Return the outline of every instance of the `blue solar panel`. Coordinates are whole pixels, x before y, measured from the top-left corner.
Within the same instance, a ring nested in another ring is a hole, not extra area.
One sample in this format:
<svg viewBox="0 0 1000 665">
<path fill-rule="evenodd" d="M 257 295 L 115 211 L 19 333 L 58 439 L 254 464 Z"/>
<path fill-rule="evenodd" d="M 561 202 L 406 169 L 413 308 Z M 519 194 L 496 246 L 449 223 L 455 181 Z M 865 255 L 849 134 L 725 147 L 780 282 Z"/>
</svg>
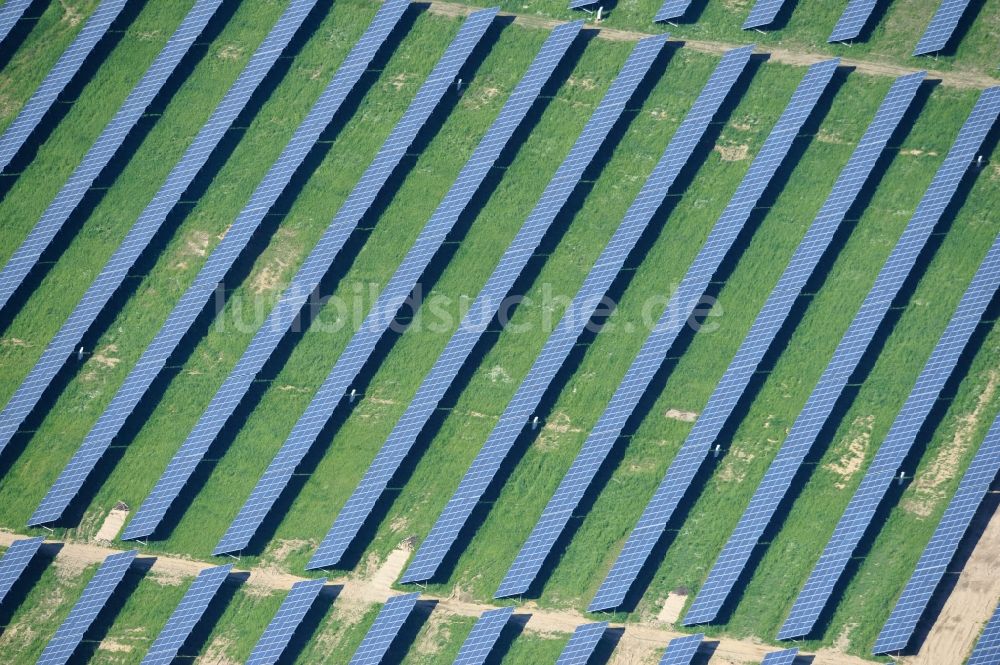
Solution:
<svg viewBox="0 0 1000 665">
<path fill-rule="evenodd" d="M 44 541 L 42 537 L 14 541 L 0 559 L 0 605 L 27 567 L 30 561 L 38 551 Z"/>
<path fill-rule="evenodd" d="M 138 554 L 137 550 L 112 554 L 106 558 L 85 588 L 81 596 L 45 648 L 37 662 L 38 665 L 61 665 L 69 661 L 85 634 L 106 604 L 124 577 L 132 562 Z"/>
<path fill-rule="evenodd" d="M 629 209 L 616 232 L 600 256 L 539 355 L 450 500 L 404 574 L 402 582 L 423 581 L 432 578 L 491 482 L 598 306 L 682 169 L 687 163 L 715 115 L 749 60 L 752 46 L 731 51 L 725 56 L 671 141 L 657 165 Z"/>
<path fill-rule="evenodd" d="M 971 656 L 965 665 L 996 665 L 1000 660 L 1000 607 L 998 607 L 979 638 Z"/>
<path fill-rule="evenodd" d="M 919 376 L 914 387 L 890 429 L 804 586 L 778 636 L 780 640 L 808 635 L 814 626 L 861 539 L 870 527 L 878 508 L 892 484 L 926 419 L 934 406 L 983 314 L 1000 285 L 1000 236 L 998 236 L 965 293 L 956 311 Z"/>
<path fill-rule="evenodd" d="M 741 28 L 746 29 L 752 29 L 761 28 L 770 25 L 776 18 L 778 14 L 788 0 L 757 0 L 748 17 Z"/>
<path fill-rule="evenodd" d="M 4 40 L 16 24 L 22 17 L 27 8 L 32 4 L 33 0 L 7 0 L 0 8 L 0 44 Z"/>
<path fill-rule="evenodd" d="M 279 22 L 258 49 L 240 76 L 220 103 L 129 232 L 45 350 L 41 357 L 0 414 L 0 451 L 8 443 L 19 427 L 36 406 L 45 391 L 125 278 L 129 270 L 145 249 L 228 130 L 314 5 L 317 0 L 297 0 L 291 3 Z M 57 482 L 58 491 L 45 501 L 33 517 L 32 524 L 49 522 L 58 518 L 77 491 L 75 486 L 70 494 Z"/>
<path fill-rule="evenodd" d="M 379 497 L 415 442 L 422 428 L 434 411 L 483 333 L 495 316 L 499 308 L 555 218 L 579 183 L 580 178 L 620 117 L 632 95 L 667 41 L 665 35 L 643 39 L 638 43 L 568 155 L 546 188 L 541 197 L 435 364 L 424 380 L 409 407 L 395 427 L 309 564 L 309 569 L 336 565 L 365 521 Z"/>
<path fill-rule="evenodd" d="M 4 170 L 20 150 L 65 88 L 79 70 L 88 56 L 123 9 L 128 0 L 104 0 L 96 9 L 74 40 L 62 55 L 0 138 L 0 173 Z M 33 0 L 18 0 L 14 5 L 21 3 L 26 7 Z M 7 1 L 0 12 L 5 12 L 12 1 Z M 0 33 L 0 42 L 4 37 Z"/>
<path fill-rule="evenodd" d="M 950 563 L 977 510 L 1000 470 L 1000 417 L 998 415 L 970 464 L 928 544 L 921 556 L 912 575 L 880 633 L 873 649 L 874 654 L 890 653 L 905 649 L 919 621 Z"/>
<path fill-rule="evenodd" d="M 408 594 L 391 597 L 381 609 L 376 619 L 352 657 L 349 665 L 379 665 L 389 648 L 415 607 L 419 593 Z"/>
<path fill-rule="evenodd" d="M 566 646 L 556 661 L 556 665 L 586 665 L 604 634 L 608 626 L 608 622 L 601 622 L 581 625 L 575 630 Z"/>
<path fill-rule="evenodd" d="M 782 445 L 684 620 L 685 624 L 703 623 L 714 619 L 742 572 L 751 554 L 789 488 L 798 470 L 830 415 L 838 399 L 869 345 L 967 170 L 1000 109 L 1000 86 L 984 92 L 899 240 L 879 274 L 828 365 Z"/>
<path fill-rule="evenodd" d="M 188 589 L 143 659 L 141 665 L 168 665 L 173 662 L 179 651 L 205 612 L 232 569 L 232 563 L 221 566 L 203 570 Z"/>
<path fill-rule="evenodd" d="M 712 445 L 733 412 L 762 359 L 785 322 L 796 300 L 824 254 L 848 211 L 871 174 L 877 160 L 910 105 L 923 78 L 923 72 L 900 77 L 893 85 L 836 183 L 760 312 L 733 359 L 647 506 L 591 605 L 591 609 L 611 609 L 621 604 L 709 453 Z"/>
<path fill-rule="evenodd" d="M 578 9 L 592 5 L 597 3 L 601 0 L 571 0 L 569 5 L 569 9 Z"/>
<path fill-rule="evenodd" d="M 851 40 L 857 37 L 864 28 L 875 8 L 876 0 L 851 0 L 847 7 L 841 16 L 828 39 L 831 43 Z"/>
<path fill-rule="evenodd" d="M 498 9 L 477 11 L 467 19 L 381 148 L 293 279 L 227 379 L 220 388 L 130 523 L 127 532 L 129 538 L 145 537 L 153 533 L 223 427 L 251 386 L 254 380 L 299 315 L 301 310 L 333 263 L 431 115 L 448 91 L 454 91 L 454 82 L 468 58 L 489 27 Z"/>
<path fill-rule="evenodd" d="M 656 14 L 654 18 L 654 22 L 671 21 L 681 19 L 691 4 L 692 0 L 665 0 Z"/>
<path fill-rule="evenodd" d="M 792 648 L 790 649 L 768 653 L 760 665 L 792 665 L 798 653 L 798 648 Z"/>
<path fill-rule="evenodd" d="M 60 476 L 55 491 L 66 498 L 51 494 L 53 502 L 67 501 L 75 495 L 191 326 L 248 243 L 268 211 L 280 195 L 319 137 L 356 84 L 409 5 L 408 0 L 389 0 L 383 4 L 369 28 L 352 50 L 268 173 L 256 189 L 249 202 L 234 222 L 170 315 Z M 29 524 L 40 524 L 49 519 L 47 511 Z"/>
<path fill-rule="evenodd" d="M 247 665 L 271 665 L 278 662 L 300 624 L 310 609 L 326 583 L 326 578 L 302 581 L 294 584 L 274 617 L 255 646 L 247 661 Z"/>
<path fill-rule="evenodd" d="M 582 21 L 558 26 L 547 40 L 531 66 L 514 91 L 384 290 L 317 393 L 216 548 L 215 554 L 240 551 L 246 546 L 288 482 L 294 471 L 373 352 L 398 310 L 414 287 L 531 107 L 579 32 Z"/>
<path fill-rule="evenodd" d="M 108 124 L 24 241 L 0 272 L 0 309 L 2 309 L 33 268 L 42 254 L 79 204 L 96 179 L 113 157 L 128 135 L 202 31 L 223 0 L 199 0 L 187 15 L 150 67 Z"/>
<path fill-rule="evenodd" d="M 923 55 L 937 52 L 943 50 L 947 45 L 967 8 L 971 0 L 943 0 L 914 51 L 913 55 Z"/>
<path fill-rule="evenodd" d="M 514 611 L 513 606 L 499 609 L 486 611 L 479 618 L 463 645 L 453 665 L 483 665 L 486 661 Z"/>
<path fill-rule="evenodd" d="M 690 665 L 705 635 L 699 634 L 676 638 L 669 643 L 659 665 Z"/>
</svg>

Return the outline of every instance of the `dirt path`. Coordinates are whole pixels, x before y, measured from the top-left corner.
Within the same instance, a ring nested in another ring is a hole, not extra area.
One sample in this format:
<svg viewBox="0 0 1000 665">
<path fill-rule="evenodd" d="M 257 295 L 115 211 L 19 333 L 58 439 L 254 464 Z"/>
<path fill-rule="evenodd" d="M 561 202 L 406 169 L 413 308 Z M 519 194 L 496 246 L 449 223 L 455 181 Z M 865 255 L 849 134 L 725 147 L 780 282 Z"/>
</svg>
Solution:
<svg viewBox="0 0 1000 665">
<path fill-rule="evenodd" d="M 350 577 L 334 578 L 329 581 L 344 586 L 334 605 L 368 605 L 384 602 L 386 598 L 397 593 L 389 587 L 401 574 L 409 556 L 409 550 L 401 548 L 393 552 L 375 572 L 366 579 Z M 613 661 L 617 665 L 655 661 L 668 641 L 683 634 L 656 624 L 627 623 Z M 538 608 L 533 602 L 526 602 L 519 608 L 531 616 L 525 627 L 528 631 L 544 634 L 569 634 L 580 624 L 589 620 L 581 614 L 570 610 L 556 611 Z M 62 547 L 56 555 L 54 564 L 69 574 L 98 563 L 119 550 L 98 544 L 52 541 L 61 543 Z M 759 662 L 774 647 L 722 637 L 715 646 L 711 665 L 740 665 Z M 208 564 L 198 561 L 155 554 L 150 573 L 165 583 L 179 583 L 198 574 Z M 269 569 L 249 569 L 246 585 L 263 590 L 286 590 L 303 578 Z M 425 595 L 427 599 L 438 601 L 433 612 L 468 617 L 478 617 L 482 612 L 496 607 L 455 597 L 441 598 Z M 830 650 L 823 650 L 816 653 L 815 665 L 871 665 L 869 661 Z M 13 541 L 25 536 L 0 530 L 0 546 L 8 547 Z"/>
<path fill-rule="evenodd" d="M 943 85 L 959 88 L 983 89 L 1000 84 L 996 79 L 972 72 L 951 71 L 946 72 L 929 69 L 927 77 L 940 80 Z M 854 67 L 857 71 L 872 75 L 896 77 L 916 71 L 901 66 L 860 59 L 841 57 L 842 66 Z M 758 51 L 768 53 L 773 61 L 792 65 L 807 66 L 830 58 L 830 54 L 805 52 L 779 48 Z M 481 7 L 472 7 L 458 3 L 435 0 L 430 0 L 430 11 L 435 14 L 458 17 L 467 15 Z M 513 16 L 516 25 L 550 30 L 565 21 L 543 17 L 530 16 L 507 12 L 499 12 L 504 16 Z M 597 37 L 610 40 L 632 42 L 647 37 L 651 34 L 603 27 L 595 28 L 591 25 L 587 28 L 599 30 Z M 701 52 L 719 54 L 743 44 L 733 44 L 703 40 L 683 39 L 685 47 Z"/>
</svg>

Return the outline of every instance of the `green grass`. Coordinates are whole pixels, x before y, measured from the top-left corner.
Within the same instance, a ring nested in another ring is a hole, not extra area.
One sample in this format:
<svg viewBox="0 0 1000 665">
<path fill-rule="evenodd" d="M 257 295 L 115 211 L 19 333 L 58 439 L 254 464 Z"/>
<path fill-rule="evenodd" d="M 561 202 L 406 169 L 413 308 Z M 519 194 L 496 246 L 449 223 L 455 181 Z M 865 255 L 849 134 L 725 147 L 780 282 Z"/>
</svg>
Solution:
<svg viewBox="0 0 1000 665">
<path fill-rule="evenodd" d="M 762 64 L 710 152 L 629 282 L 609 325 L 593 342 L 475 536 L 466 545 L 450 578 L 429 588 L 436 595 L 460 593 L 486 603 L 646 337 L 645 321 L 655 320 L 737 186 L 803 74 L 801 67 Z M 669 408 L 700 412 L 892 81 L 854 73 L 849 78 L 719 294 L 711 332 L 699 333 L 671 371 L 664 389 L 542 589 L 539 606 L 583 611 L 691 426 L 663 416 Z M 25 533 L 25 521 L 66 463 L 375 12 L 365 0 L 337 1 L 250 126 L 236 130 L 241 141 L 199 201 L 189 205 L 149 274 L 133 276 L 135 291 L 52 406 L 21 456 L 0 480 L 0 526 Z M 975 99 L 975 92 L 938 87 L 896 155 L 820 289 L 746 414 L 671 545 L 636 613 L 618 619 L 646 622 L 672 590 L 697 590 L 941 161 Z M 334 291 L 349 310 L 324 309 L 265 390 L 173 533 L 147 551 L 209 560 L 213 548 L 350 338 L 354 306 L 365 314 L 546 38 L 543 31 L 508 26 L 381 216 L 361 232 L 364 243 Z M 359 571 L 371 571 L 406 537 L 424 538 L 563 312 L 717 62 L 717 57 L 681 48 L 643 106 L 629 113 L 628 130 L 561 239 L 546 258 L 506 331 L 499 333 L 366 548 Z M 458 21 L 422 12 L 273 234 L 259 244 L 246 280 L 228 286 L 229 303 L 175 375 L 76 527 L 58 536 L 87 541 L 117 500 L 139 505 L 246 347 L 254 331 L 334 215 L 458 27 Z M 872 370 L 727 622 L 707 632 L 771 640 L 998 228 L 991 214 L 1000 201 L 996 153 L 951 226 Z M 5 331 L 0 346 L 0 399 L 8 400 L 284 7 L 284 2 L 243 3 L 71 243 Z M 994 392 L 978 403 L 997 365 L 1000 331 L 990 332 L 903 496 L 853 580 L 824 635 L 807 647 L 833 644 L 845 636 L 852 652 L 865 655 L 1000 402 Z M 307 479 L 262 557 L 244 557 L 241 566 L 264 564 L 299 574 L 458 324 L 456 303 L 446 314 L 423 309 L 421 323 L 400 337 L 351 414 L 334 433 L 314 474 Z M 631 45 L 595 39 L 555 95 L 427 296 L 475 297 L 624 61 Z M 188 6 L 150 3 L 0 207 L 0 259 L 13 252 Z M 136 663 L 183 591 L 146 578 L 109 630 L 108 639 L 136 647 L 107 658 Z M 282 598 L 243 586 L 214 628 L 204 651 L 243 661 Z M 39 625 L 24 662 L 36 656 L 85 582 L 86 575 L 58 581 L 51 569 L 17 612 L 13 625 Z M 337 601 L 299 662 L 344 662 L 363 637 L 378 608 L 353 613 Z M 473 621 L 432 614 L 405 662 L 450 663 Z M 515 641 L 505 663 L 551 662 L 566 641 L 526 632 Z M 621 2 L 609 25 L 652 9 Z M 939 484 L 928 482 L 943 466 L 932 461 L 956 449 Z M 43 620 L 36 614 L 57 589 L 61 599 Z M 981 49 L 957 59 L 974 69 Z M 712 0 L 698 26 L 711 25 Z M 9 629 L 0 643 L 20 644 Z M 975 29 L 962 44 L 976 50 Z M 158 25 L 157 38 L 139 37 Z"/>
</svg>

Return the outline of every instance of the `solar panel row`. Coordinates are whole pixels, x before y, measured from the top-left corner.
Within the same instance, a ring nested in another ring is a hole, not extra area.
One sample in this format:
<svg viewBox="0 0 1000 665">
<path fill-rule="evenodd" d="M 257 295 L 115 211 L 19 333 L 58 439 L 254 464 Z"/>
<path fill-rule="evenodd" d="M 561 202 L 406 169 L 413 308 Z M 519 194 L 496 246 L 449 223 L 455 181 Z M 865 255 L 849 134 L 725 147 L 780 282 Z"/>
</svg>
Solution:
<svg viewBox="0 0 1000 665">
<path fill-rule="evenodd" d="M 382 608 L 352 658 L 349 665 L 379 665 L 416 605 L 420 593 L 412 593 L 391 597 Z"/>
<path fill-rule="evenodd" d="M 332 528 L 309 563 L 309 569 L 336 565 L 368 517 L 373 507 L 415 442 L 422 428 L 429 419 L 535 251 L 557 215 L 576 188 L 582 175 L 620 117 L 633 94 L 667 41 L 665 36 L 645 38 L 638 43 L 581 134 L 571 151 L 549 183 L 535 207 L 514 239 L 437 361 L 347 503 L 340 512 Z"/>
<path fill-rule="evenodd" d="M 317 0 L 298 0 L 292 2 L 198 134 L 112 256 L 46 348 L 42 355 L 0 414 L 0 449 L 7 444 L 17 429 L 38 404 L 43 395 L 90 327 L 127 276 L 129 270 L 144 251 L 237 117 L 243 110 L 254 92 L 315 4 Z M 56 486 L 32 517 L 31 524 L 47 523 L 58 518 L 76 492 L 67 493 L 58 481 Z"/>
<path fill-rule="evenodd" d="M 600 622 L 581 625 L 575 630 L 566 646 L 556 661 L 556 665 L 587 665 L 596 648 L 608 627 L 608 622 Z"/>
<path fill-rule="evenodd" d="M 82 594 L 43 651 L 38 661 L 38 665 L 61 665 L 68 662 L 91 626 L 125 576 L 138 551 L 132 550 L 111 555 L 106 558 L 85 588 Z"/>
<path fill-rule="evenodd" d="M 971 656 L 965 665 L 994 665 L 1000 661 L 1000 606 L 998 606 L 979 638 Z"/>
<path fill-rule="evenodd" d="M 0 604 L 2 604 L 6 596 L 18 581 L 32 559 L 43 544 L 43 538 L 38 537 L 34 538 L 15 540 L 0 559 Z"/>
<path fill-rule="evenodd" d="M 50 243 L 72 214 L 94 182 L 114 156 L 130 132 L 159 92 L 221 4 L 223 0 L 199 0 L 189 12 L 142 78 L 137 84 L 38 221 L 30 233 L 0 272 L 0 309 L 5 307 L 10 298 L 20 286 Z"/>
<path fill-rule="evenodd" d="M 553 30 L 529 68 L 411 248 L 307 408 L 215 549 L 215 554 L 234 552 L 245 548 L 339 403 L 371 356 L 400 308 L 447 237 L 533 105 L 542 89 L 578 34 L 583 24 L 579 21 L 562 25 Z"/>
<path fill-rule="evenodd" d="M 408 0 L 388 0 L 381 7 L 366 32 L 351 51 L 267 174 L 207 261 L 116 394 L 60 476 L 52 493 L 54 502 L 67 501 L 76 494 L 169 358 L 247 245 L 267 213 L 352 90 L 409 5 Z M 50 519 L 47 511 L 37 519 Z M 32 519 L 31 525 L 46 523 Z"/>
<path fill-rule="evenodd" d="M 483 665 L 493 649 L 503 630 L 506 626 L 514 611 L 514 606 L 499 609 L 486 611 L 480 616 L 469 635 L 463 644 L 453 665 Z"/>
<path fill-rule="evenodd" d="M 784 6 L 787 0 L 757 0 L 742 27 L 744 29 L 758 29 L 769 25 L 774 22 L 777 16 Z"/>
<path fill-rule="evenodd" d="M 702 633 L 676 638 L 669 643 L 659 665 L 690 665 L 704 637 Z"/>
<path fill-rule="evenodd" d="M 455 542 L 461 530 L 488 487 L 553 380 L 614 281 L 680 172 L 687 163 L 715 115 L 749 61 L 752 46 L 730 51 L 725 55 L 631 206 L 535 361 L 482 448 L 404 574 L 402 582 L 424 581 L 432 577 Z"/>
<path fill-rule="evenodd" d="M 232 564 L 202 570 L 189 588 L 142 660 L 142 665 L 168 665 L 173 662 L 179 651 L 205 612 L 232 569 Z"/>
<path fill-rule="evenodd" d="M 17 23 L 23 16 L 28 7 L 29 7 L 34 0 L 7 0 L 0 8 L 0 44 L 4 40 Z"/>
<path fill-rule="evenodd" d="M 928 544 L 921 556 L 913 573 L 876 640 L 872 653 L 879 654 L 895 652 L 905 649 L 932 597 L 953 558 L 977 510 L 1000 470 L 1000 415 L 994 421 L 983 442 L 970 464 Z"/>
<path fill-rule="evenodd" d="M 0 137 L 0 173 L 6 168 L 18 153 L 56 101 L 59 95 L 77 73 L 88 56 L 121 12 L 128 0 L 103 0 L 88 19 L 84 26 L 13 120 Z M 33 0 L 19 0 L 26 8 Z M 4 11 L 13 3 L 9 0 L 0 11 Z M 3 30 L 0 26 L 0 42 L 3 38 Z"/>
<path fill-rule="evenodd" d="M 680 19 L 685 13 L 689 7 L 692 0 L 665 0 L 656 14 L 654 18 L 654 22 L 670 21 Z"/>
<path fill-rule="evenodd" d="M 283 654 L 294 634 L 326 584 L 326 578 L 302 581 L 294 584 L 273 618 L 256 644 L 247 661 L 247 665 L 272 665 L 280 661 Z"/>
<path fill-rule="evenodd" d="M 913 55 L 924 55 L 944 50 L 948 44 L 971 0 L 942 0 L 931 22 L 915 48 Z"/>
<path fill-rule="evenodd" d="M 658 370 L 662 365 L 669 350 L 688 323 L 709 287 L 712 278 L 731 250 L 756 204 L 787 154 L 799 130 L 810 114 L 836 69 L 838 61 L 832 60 L 814 65 L 809 69 L 749 170 L 668 303 L 660 319 L 646 341 L 539 519 L 496 592 L 497 597 L 523 594 L 527 592 L 590 486 Z"/>
<path fill-rule="evenodd" d="M 860 34 L 869 20 L 876 6 L 876 0 L 851 0 L 835 26 L 828 39 L 829 43 L 853 40 Z"/>
<path fill-rule="evenodd" d="M 798 653 L 798 648 L 792 648 L 790 649 L 768 653 L 760 665 L 792 665 L 796 658 Z"/>
<path fill-rule="evenodd" d="M 569 5 L 569 9 L 578 9 L 589 6 L 595 4 L 601 0 L 571 0 Z"/>
<path fill-rule="evenodd" d="M 685 624 L 705 623 L 714 619 L 740 576 L 752 552 L 791 485 L 794 478 L 893 303 L 926 243 L 962 180 L 993 121 L 1000 103 L 1000 88 L 994 88 L 984 92 L 895 247 L 879 273 L 873 285 L 773 461 L 730 538 L 709 574 L 708 578 L 684 619 Z"/>
<path fill-rule="evenodd" d="M 779 640 L 809 635 L 862 538 L 871 526 L 877 511 L 911 449 L 920 431 L 956 366 L 960 357 L 1000 284 L 1000 236 L 998 236 L 967 289 L 950 322 L 942 335 L 869 467 L 794 604 L 790 614 L 778 634 Z"/>
<path fill-rule="evenodd" d="M 449 90 L 474 49 L 487 31 L 498 10 L 489 9 L 476 12 L 469 17 L 417 93 L 413 100 L 294 277 L 228 377 L 220 388 L 131 521 L 128 532 L 130 538 L 149 536 L 154 532 L 208 450 L 251 386 L 258 374 L 300 314 L 301 310 L 326 274 L 429 118 Z"/>
<path fill-rule="evenodd" d="M 871 175 L 877 160 L 908 109 L 923 79 L 923 72 L 898 78 L 890 89 L 875 116 L 774 288 L 668 470 L 598 592 L 592 607 L 610 608 L 619 606 L 645 564 L 724 426 L 730 418 L 758 367 L 786 320 L 796 300 L 831 243 L 842 221 Z"/>
</svg>

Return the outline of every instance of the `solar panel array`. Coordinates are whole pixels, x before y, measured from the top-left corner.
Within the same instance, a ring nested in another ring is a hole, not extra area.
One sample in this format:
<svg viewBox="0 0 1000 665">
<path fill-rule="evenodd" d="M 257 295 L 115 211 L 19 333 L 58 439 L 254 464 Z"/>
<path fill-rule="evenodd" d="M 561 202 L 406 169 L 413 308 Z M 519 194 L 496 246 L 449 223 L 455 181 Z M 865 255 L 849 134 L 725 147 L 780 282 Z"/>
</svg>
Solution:
<svg viewBox="0 0 1000 665">
<path fill-rule="evenodd" d="M 984 629 L 966 665 L 994 665 L 1000 661 L 1000 606 L 999 606 Z"/>
<path fill-rule="evenodd" d="M 294 634 L 326 584 L 326 578 L 319 578 L 295 583 L 275 615 L 256 644 L 247 661 L 247 665 L 272 665 L 279 662 Z"/>
<path fill-rule="evenodd" d="M 349 665 L 376 665 L 380 663 L 416 605 L 420 593 L 392 596 L 382 608 L 350 661 Z"/>
<path fill-rule="evenodd" d="M 205 612 L 232 569 L 232 564 L 202 570 L 189 588 L 142 660 L 142 665 L 168 665 L 173 662 L 179 651 Z"/>
<path fill-rule="evenodd" d="M 88 56 L 123 9 L 128 0 L 104 0 L 98 6 L 74 40 L 64 52 L 45 78 L 0 137 L 0 173 L 4 170 L 21 149 L 56 101 L 59 95 L 77 73 Z M 11 2 L 9 1 L 2 6 L 4 11 Z M 32 0 L 23 0 L 26 7 Z"/>
<path fill-rule="evenodd" d="M 0 559 L 0 604 L 2 604 L 6 596 L 17 582 L 43 543 L 43 538 L 37 536 L 36 538 L 22 539 L 13 542 Z"/>
<path fill-rule="evenodd" d="M 607 609 L 620 605 L 654 548 L 710 451 L 713 444 L 732 414 L 761 361 L 784 324 L 796 300 L 831 243 L 842 221 L 870 176 L 877 160 L 911 104 L 923 79 L 923 72 L 898 78 L 894 83 L 819 212 L 810 226 L 718 384 L 688 435 L 600 588 L 591 607 Z"/>
<path fill-rule="evenodd" d="M 37 405 L 43 394 L 126 277 L 129 270 L 147 247 L 185 191 L 197 175 L 232 124 L 245 107 L 254 92 L 315 4 L 317 0 L 297 0 L 292 2 L 198 134 L 112 256 L 46 348 L 41 357 L 0 414 L 0 451 L 8 443 L 19 427 Z M 76 492 L 68 493 L 58 483 L 33 517 L 31 524 L 45 523 L 57 519 Z"/>
<path fill-rule="evenodd" d="M 683 16 L 689 7 L 692 0 L 665 0 L 658 11 L 654 18 L 654 22 L 669 21 L 679 19 Z"/>
<path fill-rule="evenodd" d="M 851 0 L 835 26 L 827 41 L 831 43 L 835 42 L 850 41 L 859 35 L 869 20 L 876 6 L 876 0 Z"/>
<path fill-rule="evenodd" d="M 644 39 L 638 43 L 587 124 L 571 151 L 547 186 L 536 206 L 505 252 L 498 265 L 420 387 L 412 402 L 391 433 L 310 562 L 309 569 L 336 565 L 364 523 L 381 494 L 415 442 L 422 428 L 431 416 L 536 249 L 555 218 L 577 186 L 582 175 L 625 109 L 628 102 L 667 41 L 664 35 Z"/>
<path fill-rule="evenodd" d="M 779 640 L 804 636 L 810 633 L 849 563 L 856 547 L 871 525 L 877 510 L 891 486 L 973 333 L 1000 284 L 1000 235 L 978 270 L 873 460 L 795 602 L 789 616 L 778 634 Z"/>
<path fill-rule="evenodd" d="M 483 665 L 486 661 L 514 611 L 514 606 L 499 609 L 486 611 L 480 616 L 469 635 L 463 644 L 455 660 L 453 665 Z"/>
<path fill-rule="evenodd" d="M 96 179 L 114 156 L 128 135 L 200 34 L 223 0 L 198 0 L 111 120 L 29 234 L 0 272 L 0 310 L 4 307 L 35 265 L 42 254 L 79 204 Z"/>
<path fill-rule="evenodd" d="M 704 637 L 702 633 L 676 638 L 669 643 L 659 665 L 690 665 Z"/>
<path fill-rule="evenodd" d="M 921 556 L 913 573 L 879 635 L 873 649 L 874 654 L 891 653 L 905 649 L 921 617 L 953 558 L 977 510 L 1000 470 L 1000 415 L 994 421 L 983 442 L 971 462 L 929 542 Z"/>
<path fill-rule="evenodd" d="M 748 17 L 741 28 L 746 29 L 755 29 L 764 27 L 771 24 L 775 19 L 785 4 L 787 0 L 756 0 L 756 1 Z"/>
<path fill-rule="evenodd" d="M 614 281 L 680 172 L 687 163 L 715 115 L 749 61 L 752 46 L 730 51 L 725 55 L 626 214 L 532 366 L 429 534 L 421 545 L 402 578 L 403 583 L 428 580 L 433 576 L 458 537 L 461 530 L 486 491 L 529 419 Z"/>
<path fill-rule="evenodd" d="M 768 653 L 760 665 L 792 665 L 798 654 L 798 648 L 792 648 L 790 649 Z"/>
<path fill-rule="evenodd" d="M 106 558 L 85 588 L 81 596 L 46 646 L 37 662 L 38 665 L 62 665 L 69 660 L 91 626 L 125 576 L 138 551 L 132 550 L 111 555 Z"/>
<path fill-rule="evenodd" d="M 29 6 L 32 4 L 33 0 L 7 0 L 0 8 L 0 44 L 3 41 L 21 18 Z"/>
<path fill-rule="evenodd" d="M 343 62 L 331 81 L 255 191 L 248 203 L 211 254 L 192 284 L 181 298 L 158 333 L 134 367 L 57 481 L 58 493 L 52 495 L 54 501 L 66 501 L 76 494 L 180 342 L 248 243 L 270 208 L 278 198 L 321 134 L 356 84 L 409 5 L 408 0 L 388 0 L 381 7 L 368 29 Z M 49 519 L 47 511 L 37 519 Z M 33 519 L 31 525 L 46 523 Z"/>
<path fill-rule="evenodd" d="M 711 621 L 716 616 L 742 572 L 751 554 L 789 488 L 794 478 L 883 320 L 976 154 L 1000 107 L 1000 87 L 984 91 L 898 242 L 877 277 L 873 285 L 773 461 L 744 513 L 684 619 L 686 625 Z"/>
<path fill-rule="evenodd" d="M 393 319 L 497 160 L 581 29 L 581 21 L 561 25 L 553 30 L 531 65 L 400 265 L 292 431 L 215 549 L 215 554 L 235 552 L 245 548 L 339 403 L 371 356 Z"/>
<path fill-rule="evenodd" d="M 587 665 L 588 662 L 608 627 L 608 622 L 600 622 L 581 625 L 575 630 L 566 646 L 556 661 L 556 665 Z"/>
<path fill-rule="evenodd" d="M 913 55 L 925 55 L 943 50 L 947 45 L 967 8 L 971 0 L 943 0 L 914 51 Z"/>
<path fill-rule="evenodd" d="M 330 268 L 435 109 L 453 85 L 460 71 L 496 16 L 498 9 L 488 9 L 472 13 L 448 47 L 381 148 L 298 271 L 266 320 L 257 332 L 235 367 L 218 391 L 129 524 L 128 538 L 147 537 L 154 532 L 225 424 L 246 394 L 258 374 L 300 314 L 302 308 Z"/>
</svg>

